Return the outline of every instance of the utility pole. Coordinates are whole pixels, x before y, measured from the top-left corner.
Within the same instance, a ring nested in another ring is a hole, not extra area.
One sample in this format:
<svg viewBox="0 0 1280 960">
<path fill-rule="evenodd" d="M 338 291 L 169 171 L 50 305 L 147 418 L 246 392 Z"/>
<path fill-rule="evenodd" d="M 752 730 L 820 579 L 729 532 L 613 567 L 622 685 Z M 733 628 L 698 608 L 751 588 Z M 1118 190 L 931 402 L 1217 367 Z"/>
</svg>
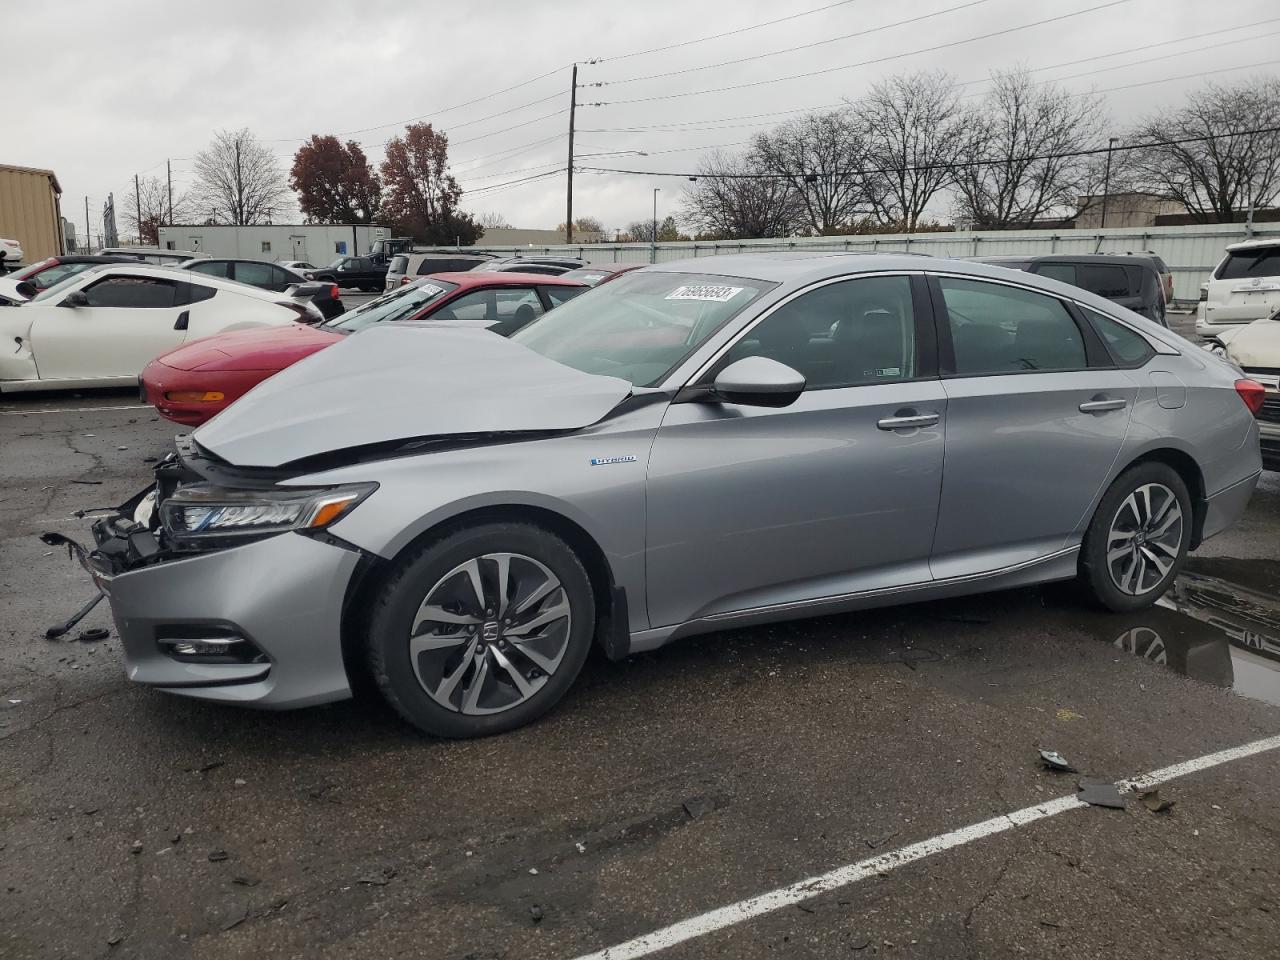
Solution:
<svg viewBox="0 0 1280 960">
<path fill-rule="evenodd" d="M 1106 219 L 1109 194 L 1110 176 L 1112 157 L 1112 153 L 1116 144 L 1120 139 L 1112 136 L 1109 140 L 1105 166 L 1104 179 L 1104 188 L 1102 202 L 1100 229 L 1106 228 Z"/>
<path fill-rule="evenodd" d="M 168 194 L 168 214 L 166 219 L 169 226 L 173 226 L 172 189 L 171 160 L 166 159 L 167 180 Z"/>
<path fill-rule="evenodd" d="M 137 219 L 138 241 L 140 245 L 142 241 L 142 222 L 140 202 L 140 193 L 139 176 L 135 173 L 135 204 Z"/>
<path fill-rule="evenodd" d="M 652 243 L 651 252 L 651 263 L 656 263 L 656 247 L 658 240 L 657 201 L 657 197 L 661 188 L 653 188 Z"/>
<path fill-rule="evenodd" d="M 572 64 L 571 85 L 571 97 L 569 111 L 567 183 L 566 200 L 566 209 L 565 240 L 566 244 L 571 244 L 573 237 L 573 199 L 574 143 L 576 104 L 577 74 L 578 66 L 576 62 Z"/>
<path fill-rule="evenodd" d="M 90 230 L 91 224 L 89 213 L 89 198 L 86 194 L 85 199 L 85 217 L 86 221 L 85 244 L 85 248 L 82 252 L 87 253 L 91 242 L 91 234 Z"/>
</svg>

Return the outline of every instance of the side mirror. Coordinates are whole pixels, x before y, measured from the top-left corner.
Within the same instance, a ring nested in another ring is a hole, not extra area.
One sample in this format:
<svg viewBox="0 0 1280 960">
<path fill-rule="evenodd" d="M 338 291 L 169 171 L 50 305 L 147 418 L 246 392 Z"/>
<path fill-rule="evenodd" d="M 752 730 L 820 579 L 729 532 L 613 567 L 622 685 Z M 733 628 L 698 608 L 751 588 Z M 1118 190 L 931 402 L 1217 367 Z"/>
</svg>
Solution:
<svg viewBox="0 0 1280 960">
<path fill-rule="evenodd" d="M 60 302 L 59 306 L 66 307 L 85 307 L 89 306 L 89 301 L 86 293 L 82 290 L 77 290 L 70 293 Z"/>
<path fill-rule="evenodd" d="M 738 360 L 726 367 L 716 376 L 712 388 L 712 398 L 728 402 L 750 406 L 785 407 L 797 400 L 806 386 L 806 378 L 794 369 L 767 357 L 753 356 Z"/>
<path fill-rule="evenodd" d="M 28 280 L 18 282 L 15 286 L 15 291 L 26 299 L 30 299 L 36 296 L 41 290 L 34 283 Z"/>
</svg>

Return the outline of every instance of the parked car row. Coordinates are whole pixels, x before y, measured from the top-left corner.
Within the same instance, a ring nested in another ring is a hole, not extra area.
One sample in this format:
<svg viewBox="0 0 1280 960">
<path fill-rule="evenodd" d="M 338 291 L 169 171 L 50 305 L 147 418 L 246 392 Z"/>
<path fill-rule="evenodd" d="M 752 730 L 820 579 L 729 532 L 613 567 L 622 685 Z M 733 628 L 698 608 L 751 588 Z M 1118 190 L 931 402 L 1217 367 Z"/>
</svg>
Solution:
<svg viewBox="0 0 1280 960">
<path fill-rule="evenodd" d="M 926 257 L 771 254 L 712 257 L 649 266 L 597 284 L 491 270 L 423 277 L 319 329 L 292 324 L 195 342 L 162 359 L 177 379 L 165 384 L 144 373 L 148 398 L 231 393 L 234 373 L 283 366 L 187 436 L 156 469 L 156 484 L 92 526 L 94 544 L 83 560 L 111 602 L 131 680 L 185 696 L 267 707 L 294 707 L 341 699 L 369 678 L 404 719 L 431 734 L 461 738 L 496 733 L 533 721 L 563 698 L 595 643 L 614 659 L 710 630 L 1073 578 L 1110 610 L 1144 609 L 1170 586 L 1190 551 L 1240 518 L 1261 472 L 1256 419 L 1264 387 L 1154 321 L 1043 273 Z M 228 283 L 185 272 L 191 283 Z"/>
</svg>

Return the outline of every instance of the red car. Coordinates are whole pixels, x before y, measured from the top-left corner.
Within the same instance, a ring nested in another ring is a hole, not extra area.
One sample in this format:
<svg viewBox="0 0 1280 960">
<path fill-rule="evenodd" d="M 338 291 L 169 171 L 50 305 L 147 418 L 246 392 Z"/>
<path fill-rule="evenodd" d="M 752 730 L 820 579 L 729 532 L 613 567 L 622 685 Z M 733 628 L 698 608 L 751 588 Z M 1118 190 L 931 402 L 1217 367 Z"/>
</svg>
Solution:
<svg viewBox="0 0 1280 960">
<path fill-rule="evenodd" d="M 331 321 L 315 326 L 298 325 L 228 332 L 194 341 L 153 360 L 143 371 L 139 382 L 143 401 L 154 405 L 165 418 L 187 425 L 200 425 L 269 376 L 365 327 L 382 321 L 431 320 L 485 327 L 506 337 L 548 310 L 590 288 L 584 283 L 559 277 L 511 273 L 461 272 L 434 274 L 397 289 Z"/>
</svg>

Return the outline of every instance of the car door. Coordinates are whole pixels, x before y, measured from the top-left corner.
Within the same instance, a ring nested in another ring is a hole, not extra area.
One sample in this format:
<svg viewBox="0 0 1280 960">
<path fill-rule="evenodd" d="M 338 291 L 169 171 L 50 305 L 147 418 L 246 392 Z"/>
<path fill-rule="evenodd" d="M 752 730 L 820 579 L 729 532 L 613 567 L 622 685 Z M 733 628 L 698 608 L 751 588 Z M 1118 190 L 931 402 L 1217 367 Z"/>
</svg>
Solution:
<svg viewBox="0 0 1280 960">
<path fill-rule="evenodd" d="M 1075 307 L 1057 297 L 1009 283 L 940 274 L 931 280 L 939 322 L 940 364 L 947 401 L 946 451 L 941 501 L 930 569 L 937 579 L 983 574 L 1039 559 L 1064 549 L 1107 478 L 1120 451 L 1137 393 L 1136 381 L 1113 365 L 1103 344 Z"/>
<path fill-rule="evenodd" d="M 112 273 L 81 288 L 88 300 L 88 306 L 58 306 L 45 308 L 32 324 L 32 347 L 41 379 L 101 379 L 137 376 L 151 359 L 181 344 L 186 333 L 179 319 L 185 308 L 178 303 L 178 283 L 167 277 Z"/>
<path fill-rule="evenodd" d="M 775 605 L 790 605 L 927 580 L 942 477 L 945 398 L 937 377 L 933 326 L 923 277 L 904 274 L 836 279 L 799 293 L 747 328 L 695 384 L 710 384 L 719 370 L 743 357 L 764 355 L 805 375 L 806 389 L 792 405 L 776 408 L 720 402 L 674 402 L 668 409 L 651 448 L 648 471 L 646 563 L 649 619 L 654 627 Z"/>
</svg>

